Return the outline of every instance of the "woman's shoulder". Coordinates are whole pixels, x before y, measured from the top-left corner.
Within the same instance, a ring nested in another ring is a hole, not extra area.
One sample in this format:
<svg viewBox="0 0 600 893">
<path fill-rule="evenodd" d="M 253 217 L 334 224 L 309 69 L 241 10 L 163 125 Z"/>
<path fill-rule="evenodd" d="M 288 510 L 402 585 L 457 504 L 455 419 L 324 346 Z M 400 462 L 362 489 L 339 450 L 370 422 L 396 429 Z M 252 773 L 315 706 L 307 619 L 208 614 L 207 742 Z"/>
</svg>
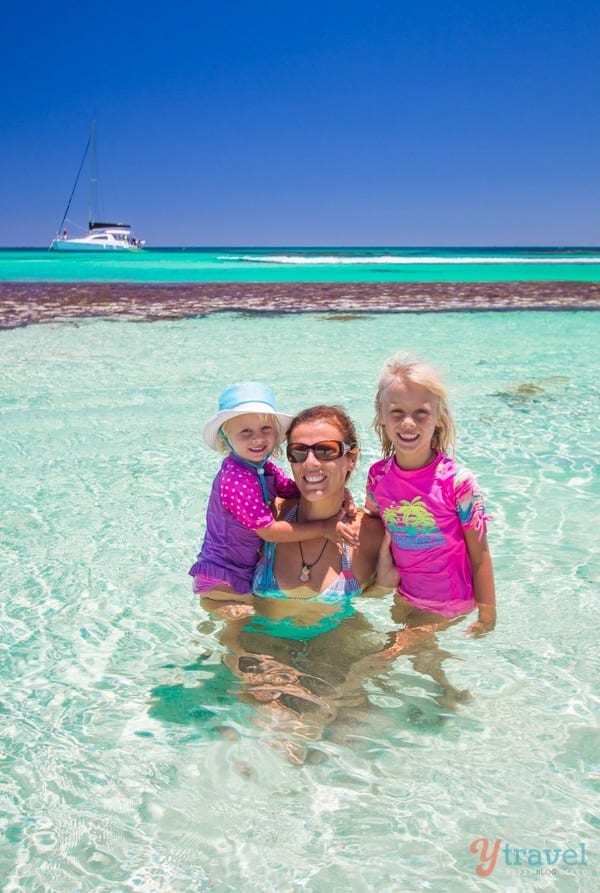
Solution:
<svg viewBox="0 0 600 893">
<path fill-rule="evenodd" d="M 359 546 L 353 550 L 352 565 L 354 574 L 361 583 L 363 588 L 371 583 L 375 575 L 379 553 L 384 534 L 384 526 L 380 518 L 371 515 L 361 509 L 357 513 L 357 519 L 359 523 Z"/>
<path fill-rule="evenodd" d="M 380 518 L 371 514 L 363 509 L 357 509 L 357 519 L 360 526 L 360 539 L 372 539 L 377 541 L 378 547 L 384 534 L 384 526 Z"/>
<path fill-rule="evenodd" d="M 276 497 L 273 506 L 273 513 L 276 520 L 291 520 L 286 516 L 293 515 L 297 508 L 299 501 L 299 497 Z"/>
</svg>

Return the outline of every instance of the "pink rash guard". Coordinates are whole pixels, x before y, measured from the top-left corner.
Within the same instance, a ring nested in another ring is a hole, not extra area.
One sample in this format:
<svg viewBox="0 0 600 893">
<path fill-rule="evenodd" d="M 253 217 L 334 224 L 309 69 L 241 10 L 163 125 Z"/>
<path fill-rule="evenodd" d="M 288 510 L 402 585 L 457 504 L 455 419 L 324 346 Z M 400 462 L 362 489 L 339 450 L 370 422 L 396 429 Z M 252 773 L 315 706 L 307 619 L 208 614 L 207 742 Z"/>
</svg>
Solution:
<svg viewBox="0 0 600 893">
<path fill-rule="evenodd" d="M 415 607 L 447 616 L 470 612 L 475 606 L 472 570 L 463 531 L 475 529 L 480 540 L 486 530 L 487 516 L 476 478 L 452 458 L 439 454 L 431 464 L 417 470 L 402 470 L 393 457 L 381 460 L 372 465 L 368 472 L 366 506 L 369 511 L 380 516 L 392 538 L 391 550 L 394 563 L 401 575 L 398 594 Z"/>
</svg>

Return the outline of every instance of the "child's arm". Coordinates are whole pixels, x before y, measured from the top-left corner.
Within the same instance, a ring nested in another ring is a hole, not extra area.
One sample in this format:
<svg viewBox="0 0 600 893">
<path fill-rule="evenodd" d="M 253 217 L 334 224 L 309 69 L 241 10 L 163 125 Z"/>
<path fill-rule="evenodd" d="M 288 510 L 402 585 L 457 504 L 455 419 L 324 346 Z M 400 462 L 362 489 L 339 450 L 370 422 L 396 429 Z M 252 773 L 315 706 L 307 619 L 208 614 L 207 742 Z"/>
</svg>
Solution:
<svg viewBox="0 0 600 893">
<path fill-rule="evenodd" d="M 271 506 L 265 502 L 261 486 L 256 475 L 234 466 L 225 465 L 225 460 L 219 483 L 219 492 L 223 506 L 247 529 L 252 531 L 265 541 L 280 542 L 296 542 L 325 537 L 333 542 L 338 542 L 340 536 L 355 547 L 357 538 L 341 529 L 346 526 L 341 524 L 342 510 L 334 518 L 303 523 L 275 520 Z M 279 489 L 285 489 L 288 483 L 292 490 L 292 495 L 298 494 L 295 484 L 273 465 Z"/>
<path fill-rule="evenodd" d="M 493 630 L 496 622 L 496 607 L 494 578 L 492 562 L 485 533 L 479 538 L 476 529 L 464 530 L 466 543 L 472 567 L 475 599 L 478 607 L 478 619 L 467 630 L 468 635 L 479 635 Z"/>
<path fill-rule="evenodd" d="M 345 543 L 353 548 L 359 547 L 359 540 L 360 522 L 357 512 L 357 508 L 350 490 L 345 487 L 341 514 L 336 524 L 336 537 L 335 541 L 339 544 Z"/>
<path fill-rule="evenodd" d="M 303 522 L 294 522 L 282 520 L 276 520 L 271 524 L 253 531 L 264 541 L 277 543 L 296 542 L 303 542 L 311 539 L 326 538 L 335 543 L 342 539 L 353 547 L 358 546 L 358 538 L 356 533 L 357 527 L 341 522 L 342 512 L 339 516 L 326 520 L 319 520 Z"/>
<path fill-rule="evenodd" d="M 401 577 L 399 572 L 394 563 L 391 548 L 391 535 L 386 531 L 383 538 L 379 552 L 378 560 L 376 581 L 377 585 L 396 589 L 400 582 Z"/>
</svg>

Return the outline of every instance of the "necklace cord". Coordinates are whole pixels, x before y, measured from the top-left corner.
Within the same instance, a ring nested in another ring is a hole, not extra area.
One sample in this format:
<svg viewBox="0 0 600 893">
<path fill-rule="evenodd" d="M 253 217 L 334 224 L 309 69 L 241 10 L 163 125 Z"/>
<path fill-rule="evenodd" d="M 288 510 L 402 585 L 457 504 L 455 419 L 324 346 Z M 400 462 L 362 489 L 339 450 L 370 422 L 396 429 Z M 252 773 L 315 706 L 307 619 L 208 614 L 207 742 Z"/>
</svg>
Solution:
<svg viewBox="0 0 600 893">
<path fill-rule="evenodd" d="M 310 564 L 306 562 L 303 554 L 302 545 L 299 540 L 298 543 L 302 564 L 301 572 L 298 578 L 303 582 L 307 582 L 310 578 L 310 573 L 312 569 L 319 561 L 323 555 L 328 543 L 326 538 L 325 541 L 316 559 Z"/>
</svg>

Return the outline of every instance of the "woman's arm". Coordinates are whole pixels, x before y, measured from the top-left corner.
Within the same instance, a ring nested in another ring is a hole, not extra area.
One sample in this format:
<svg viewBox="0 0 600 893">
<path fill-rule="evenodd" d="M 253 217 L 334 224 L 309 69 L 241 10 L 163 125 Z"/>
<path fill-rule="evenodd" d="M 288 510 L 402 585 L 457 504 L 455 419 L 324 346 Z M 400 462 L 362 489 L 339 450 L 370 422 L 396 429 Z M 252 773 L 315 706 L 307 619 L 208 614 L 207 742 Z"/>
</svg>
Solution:
<svg viewBox="0 0 600 893">
<path fill-rule="evenodd" d="M 377 573 L 376 581 L 378 585 L 396 589 L 400 582 L 401 577 L 399 572 L 394 563 L 391 548 L 391 537 L 389 532 L 385 531 L 378 554 Z"/>
<path fill-rule="evenodd" d="M 496 618 L 496 610 L 495 587 L 492 561 L 485 533 L 479 539 L 476 529 L 464 530 L 466 544 L 472 568 L 475 599 L 478 607 L 478 620 L 469 627 L 468 634 L 477 635 L 490 631 L 495 628 Z"/>
<path fill-rule="evenodd" d="M 364 589 L 376 582 L 379 555 L 384 535 L 384 527 L 381 520 L 361 511 L 358 516 L 359 522 L 359 546 L 354 551 L 352 557 L 352 569 L 354 575 Z M 373 592 L 369 590 L 368 594 L 383 594 L 380 592 Z"/>
</svg>

